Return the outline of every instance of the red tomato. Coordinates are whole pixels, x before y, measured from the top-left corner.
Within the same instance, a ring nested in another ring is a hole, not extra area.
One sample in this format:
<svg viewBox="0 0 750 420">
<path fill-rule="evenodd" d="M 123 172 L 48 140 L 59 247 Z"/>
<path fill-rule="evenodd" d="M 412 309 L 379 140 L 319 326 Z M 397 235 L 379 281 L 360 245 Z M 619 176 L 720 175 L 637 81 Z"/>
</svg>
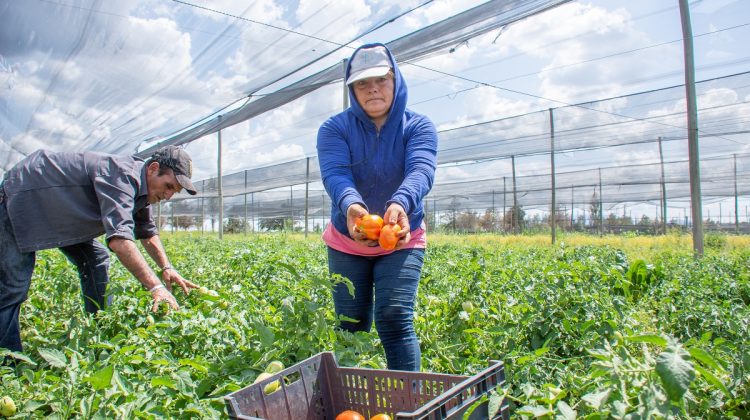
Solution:
<svg viewBox="0 0 750 420">
<path fill-rule="evenodd" d="M 382 228 L 384 223 L 383 219 L 379 215 L 373 214 L 369 214 L 357 219 L 355 223 L 359 231 L 365 233 L 368 239 L 373 240 L 378 240 Z"/>
<path fill-rule="evenodd" d="M 379 414 L 372 417 L 371 416 L 370 420 L 392 420 L 392 419 L 389 415 L 385 414 Z"/>
<path fill-rule="evenodd" d="M 346 410 L 337 415 L 336 419 L 334 420 L 365 420 L 364 416 L 357 412 L 352 410 Z"/>
<path fill-rule="evenodd" d="M 390 250 L 394 249 L 399 239 L 398 234 L 401 230 L 401 227 L 397 224 L 392 225 L 385 225 L 381 230 L 379 239 L 379 243 L 382 248 L 386 250 Z"/>
</svg>

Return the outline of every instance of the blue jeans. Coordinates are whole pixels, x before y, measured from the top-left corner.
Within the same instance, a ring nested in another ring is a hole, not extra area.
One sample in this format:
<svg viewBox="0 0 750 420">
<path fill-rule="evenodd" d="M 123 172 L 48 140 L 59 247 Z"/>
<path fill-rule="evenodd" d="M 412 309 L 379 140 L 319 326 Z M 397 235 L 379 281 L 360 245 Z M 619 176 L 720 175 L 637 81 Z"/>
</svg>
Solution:
<svg viewBox="0 0 750 420">
<path fill-rule="evenodd" d="M 338 251 L 328 247 L 329 270 L 331 274 L 338 274 L 350 280 L 355 288 L 353 297 L 344 284 L 337 284 L 332 291 L 336 314 L 357 320 L 359 322 L 341 321 L 339 327 L 349 332 L 370 331 L 374 319 L 375 325 L 385 352 L 388 368 L 395 370 L 420 371 L 421 362 L 421 352 L 414 328 L 413 321 L 414 309 L 418 285 L 424 260 L 424 249 L 403 249 L 384 256 L 370 257 L 357 256 Z"/>
<path fill-rule="evenodd" d="M 0 347 L 20 352 L 22 348 L 19 323 L 20 307 L 27 297 L 35 262 L 35 252 L 21 252 L 17 245 L 7 212 L 2 191 L 2 187 L 0 183 Z M 95 239 L 87 242 L 60 248 L 70 261 L 76 265 L 81 282 L 85 310 L 90 313 L 94 313 L 105 306 L 106 288 L 108 281 L 108 271 L 109 259 L 107 249 Z"/>
</svg>

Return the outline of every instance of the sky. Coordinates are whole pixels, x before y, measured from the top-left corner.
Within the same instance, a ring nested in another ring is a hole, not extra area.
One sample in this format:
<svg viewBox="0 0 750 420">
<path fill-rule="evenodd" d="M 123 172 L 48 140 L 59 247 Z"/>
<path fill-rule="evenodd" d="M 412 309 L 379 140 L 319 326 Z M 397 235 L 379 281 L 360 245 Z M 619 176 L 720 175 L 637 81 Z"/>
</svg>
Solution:
<svg viewBox="0 0 750 420">
<path fill-rule="evenodd" d="M 483 3 L 479 1 L 437 0 L 432 2 L 401 0 L 315 0 L 195 1 L 0 0 L 0 174 L 28 153 L 39 148 L 132 153 L 223 108 L 242 103 L 251 91 L 255 99 L 347 58 L 356 47 L 367 42 L 388 42 Z M 440 130 L 504 118 L 556 107 L 684 84 L 682 31 L 678 0 L 572 1 L 475 38 L 420 62 L 399 64 L 409 87 L 409 108 L 429 116 Z M 342 109 L 342 86 L 337 82 L 272 111 L 223 130 L 223 174 L 315 155 L 315 136 L 320 123 Z M 698 0 L 690 3 L 697 81 L 750 71 L 750 2 L 739 0 Z M 214 133 L 185 146 L 194 159 L 194 180 L 215 176 L 217 169 L 217 137 Z M 468 179 L 477 175 L 458 166 L 440 169 L 438 181 Z M 636 150 L 617 156 L 599 156 L 593 160 L 632 162 L 654 157 Z M 383 19 L 406 13 L 395 21 L 363 37 L 355 38 Z M 488 171 L 509 172 L 508 162 L 499 162 Z M 530 160 L 522 170 L 531 173 L 539 168 Z M 568 160 L 571 167 L 583 159 L 579 155 Z M 304 63 L 312 65 L 281 78 Z"/>
</svg>

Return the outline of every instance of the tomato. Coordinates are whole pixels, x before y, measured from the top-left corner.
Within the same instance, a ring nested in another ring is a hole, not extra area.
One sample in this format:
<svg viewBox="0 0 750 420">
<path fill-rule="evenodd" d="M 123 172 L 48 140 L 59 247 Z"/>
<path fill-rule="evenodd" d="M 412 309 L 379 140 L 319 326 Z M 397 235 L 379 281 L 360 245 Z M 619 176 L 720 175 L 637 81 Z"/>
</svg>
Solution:
<svg viewBox="0 0 750 420">
<path fill-rule="evenodd" d="M 370 420 L 392 420 L 392 419 L 389 415 L 385 414 L 379 414 L 375 416 L 370 418 Z"/>
<path fill-rule="evenodd" d="M 357 412 L 352 410 L 346 410 L 337 415 L 335 420 L 365 420 L 364 416 Z"/>
<path fill-rule="evenodd" d="M 270 362 L 266 368 L 265 372 L 272 373 L 276 373 L 282 371 L 285 367 L 281 361 L 275 360 L 271 362 Z"/>
<path fill-rule="evenodd" d="M 367 239 L 374 240 L 378 240 L 382 228 L 384 223 L 383 219 L 379 215 L 373 214 L 369 214 L 357 219 L 355 223 L 359 231 L 365 233 Z"/>
<path fill-rule="evenodd" d="M 7 417 L 13 416 L 17 412 L 17 408 L 14 402 L 11 397 L 7 396 L 3 396 L 0 400 L 0 416 Z"/>
<path fill-rule="evenodd" d="M 382 248 L 386 250 L 390 250 L 394 249 L 399 239 L 398 234 L 401 230 L 401 227 L 397 224 L 392 225 L 387 225 L 382 228 L 380 234 L 379 243 Z"/>
</svg>

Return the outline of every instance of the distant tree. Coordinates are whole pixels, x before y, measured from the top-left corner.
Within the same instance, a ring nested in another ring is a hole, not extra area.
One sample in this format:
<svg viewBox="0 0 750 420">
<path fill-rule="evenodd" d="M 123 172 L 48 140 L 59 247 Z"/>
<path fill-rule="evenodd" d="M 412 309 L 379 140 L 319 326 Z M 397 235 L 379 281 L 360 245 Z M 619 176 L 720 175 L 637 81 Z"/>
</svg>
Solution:
<svg viewBox="0 0 750 420">
<path fill-rule="evenodd" d="M 601 208 L 600 201 L 595 190 L 589 203 L 590 217 L 591 225 L 595 227 L 599 227 L 600 222 Z"/>
<path fill-rule="evenodd" d="M 243 233 L 246 231 L 247 223 L 243 218 L 228 218 L 224 224 L 224 233 Z"/>
<path fill-rule="evenodd" d="M 494 209 L 487 209 L 484 214 L 479 220 L 479 226 L 483 231 L 487 232 L 491 232 L 495 231 L 499 228 L 500 224 L 499 217 L 497 213 Z"/>
<path fill-rule="evenodd" d="M 177 229 L 188 230 L 196 224 L 196 220 L 193 216 L 188 216 L 182 215 L 184 216 L 176 216 L 173 221 L 173 223 Z"/>
<path fill-rule="evenodd" d="M 526 215 L 525 211 L 519 206 L 513 206 L 507 210 L 505 215 L 503 219 L 504 221 L 504 229 L 519 232 L 525 227 L 526 223 L 525 217 Z"/>
<path fill-rule="evenodd" d="M 284 230 L 285 224 L 287 219 L 283 217 L 274 217 L 272 218 L 266 218 L 260 219 L 258 225 L 260 230 L 265 231 L 280 231 Z"/>
<path fill-rule="evenodd" d="M 477 213 L 473 211 L 469 210 L 468 211 L 460 212 L 456 215 L 455 223 L 455 227 L 458 231 L 465 232 L 475 232 L 478 230 L 479 222 L 479 218 Z"/>
</svg>

